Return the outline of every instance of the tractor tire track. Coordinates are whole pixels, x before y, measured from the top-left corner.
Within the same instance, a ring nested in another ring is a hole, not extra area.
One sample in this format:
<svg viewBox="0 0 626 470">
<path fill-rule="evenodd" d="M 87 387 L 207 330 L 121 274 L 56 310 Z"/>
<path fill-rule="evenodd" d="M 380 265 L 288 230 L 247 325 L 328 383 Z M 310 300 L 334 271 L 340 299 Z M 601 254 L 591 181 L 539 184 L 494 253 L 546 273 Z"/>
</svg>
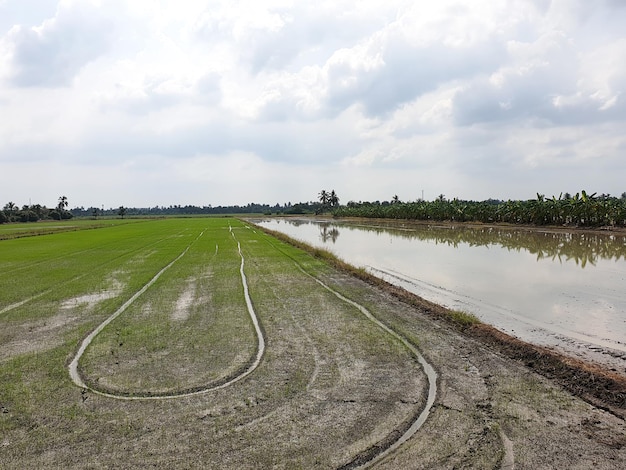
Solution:
<svg viewBox="0 0 626 470">
<path fill-rule="evenodd" d="M 321 286 L 333 294 L 338 298 L 359 310 L 366 318 L 384 331 L 403 344 L 412 354 L 417 360 L 426 374 L 428 379 L 429 387 L 427 399 L 424 408 L 416 419 L 411 425 L 396 441 L 369 460 L 365 462 L 361 462 L 357 455 L 354 461 L 341 468 L 368 468 L 388 456 L 396 450 L 417 432 L 424 423 L 428 417 L 437 395 L 437 373 L 431 364 L 426 360 L 415 346 L 405 338 L 390 328 L 379 320 L 366 308 L 362 305 L 348 298 L 336 291 L 319 279 L 306 272 L 300 265 L 296 264 L 299 269 L 314 280 Z"/>
<path fill-rule="evenodd" d="M 372 455 L 368 453 L 372 448 L 366 450 L 358 455 L 349 463 L 341 467 L 342 469 L 357 468 L 368 468 L 382 460 L 394 452 L 416 433 L 426 421 L 437 397 L 437 374 L 434 368 L 411 342 L 376 318 L 369 310 L 362 305 L 346 297 L 326 284 L 322 281 L 305 270 L 295 258 L 286 253 L 270 241 L 266 240 L 273 248 L 292 260 L 298 269 L 341 300 L 356 308 L 370 321 L 404 345 L 416 359 L 426 374 L 429 386 L 425 406 L 412 424 L 401 434 L 399 438 L 386 447 L 379 448 L 379 453 Z"/>
<path fill-rule="evenodd" d="M 96 389 L 86 384 L 81 375 L 78 367 L 80 359 L 90 344 L 101 331 L 124 312 L 129 306 L 157 281 L 159 277 L 184 256 L 195 242 L 203 235 L 204 231 L 176 258 L 162 269 L 145 285 L 138 291 L 115 312 L 88 335 L 81 344 L 76 354 L 68 366 L 70 376 L 75 385 L 83 389 L 105 397 L 123 400 L 160 400 L 182 398 L 203 394 L 230 386 L 252 373 L 260 365 L 265 349 L 265 339 L 251 301 L 247 281 L 244 270 L 245 262 L 241 247 L 234 234 L 231 227 L 229 227 L 230 232 L 238 246 L 238 252 L 241 258 L 240 273 L 247 309 L 255 329 L 258 343 L 257 352 L 254 359 L 247 368 L 225 382 L 195 390 L 176 393 L 145 395 L 130 395 L 118 394 Z M 216 254 L 218 249 L 216 244 Z"/>
</svg>

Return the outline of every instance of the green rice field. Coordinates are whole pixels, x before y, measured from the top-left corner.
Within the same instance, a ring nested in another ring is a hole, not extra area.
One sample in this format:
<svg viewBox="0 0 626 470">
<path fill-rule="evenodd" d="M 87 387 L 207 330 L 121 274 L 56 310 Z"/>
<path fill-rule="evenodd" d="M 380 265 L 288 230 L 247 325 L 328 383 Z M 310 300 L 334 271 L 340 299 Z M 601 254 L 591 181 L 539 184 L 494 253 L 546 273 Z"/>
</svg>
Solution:
<svg viewBox="0 0 626 470">
<path fill-rule="evenodd" d="M 372 368 L 364 382 L 399 381 L 409 370 L 414 377 L 399 387 L 409 397 L 422 392 L 420 367 L 412 357 L 412 349 L 315 282 L 315 276 L 325 277 L 331 268 L 307 254 L 278 241 L 234 218 L 192 218 L 134 221 L 100 225 L 80 224 L 69 231 L 0 240 L 0 405 L 4 412 L 0 414 L 0 459 L 17 468 L 24 464 L 38 466 L 54 452 L 53 462 L 65 468 L 81 457 L 80 443 L 101 448 L 101 462 L 119 462 L 110 453 L 121 445 L 138 445 L 136 430 L 144 438 L 152 418 L 171 422 L 166 429 L 154 424 L 160 433 L 190 432 L 184 424 L 190 416 L 213 416 L 212 403 L 228 409 L 242 407 L 243 414 L 228 412 L 237 421 L 255 420 L 260 409 L 275 417 L 271 428 L 291 426 L 290 416 L 316 384 L 328 393 L 344 382 L 346 373 L 358 379 L 362 371 Z M 386 416 L 381 437 L 394 436 L 399 425 L 406 429 L 421 409 L 422 399 L 414 398 L 370 412 Z M 329 419 L 340 411 L 334 404 L 305 417 L 322 416 L 309 428 L 339 438 L 340 423 Z M 346 436 L 346 449 L 331 458 L 348 460 L 372 444 L 356 431 Z M 210 426 L 211 432 L 236 433 L 237 426 L 217 417 Z M 320 442 L 316 442 L 296 460 L 320 459 Z M 208 449 L 194 451 L 202 461 L 224 461 L 228 446 L 221 457 L 207 456 Z M 183 458 L 174 448 L 183 444 L 175 440 L 171 443 L 173 456 L 155 458 L 160 463 Z M 137 456 L 163 451 L 158 442 L 151 441 Z M 360 420 L 365 410 L 358 407 L 341 419 Z M 206 439 L 196 429 L 190 445 L 197 446 Z M 266 446 L 261 447 L 240 458 L 255 460 Z M 284 460 L 286 450 L 281 447 L 274 452 Z M 352 371 L 357 355 L 360 366 Z M 76 378 L 70 375 L 74 363 Z M 380 428 L 374 419 L 372 429 Z"/>
<path fill-rule="evenodd" d="M 0 469 L 198 468 L 358 468 L 363 464 L 385 468 L 536 468 L 546 463 L 553 468 L 624 462 L 623 422 L 575 397 L 525 368 L 496 354 L 424 312 L 328 263 L 328 253 L 310 254 L 235 218 L 173 218 L 169 219 L 70 221 L 52 225 L 2 226 L 0 234 Z M 557 453 L 535 442 L 551 442 Z"/>
</svg>

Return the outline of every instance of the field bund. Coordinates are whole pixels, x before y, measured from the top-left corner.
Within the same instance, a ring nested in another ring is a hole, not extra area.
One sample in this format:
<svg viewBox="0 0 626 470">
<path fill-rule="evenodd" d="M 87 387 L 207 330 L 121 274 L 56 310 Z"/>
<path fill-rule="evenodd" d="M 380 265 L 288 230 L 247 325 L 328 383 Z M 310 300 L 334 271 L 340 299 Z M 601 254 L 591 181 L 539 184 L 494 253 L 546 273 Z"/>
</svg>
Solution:
<svg viewBox="0 0 626 470">
<path fill-rule="evenodd" d="M 5 468 L 353 468 L 364 465 L 379 468 L 469 467 L 488 468 L 586 467 L 621 468 L 626 465 L 624 421 L 573 396 L 523 366 L 509 360 L 398 299 L 240 221 L 223 218 L 130 220 L 113 224 L 73 221 L 72 230 L 38 236 L 36 231 L 0 241 L 0 467 Z"/>
</svg>

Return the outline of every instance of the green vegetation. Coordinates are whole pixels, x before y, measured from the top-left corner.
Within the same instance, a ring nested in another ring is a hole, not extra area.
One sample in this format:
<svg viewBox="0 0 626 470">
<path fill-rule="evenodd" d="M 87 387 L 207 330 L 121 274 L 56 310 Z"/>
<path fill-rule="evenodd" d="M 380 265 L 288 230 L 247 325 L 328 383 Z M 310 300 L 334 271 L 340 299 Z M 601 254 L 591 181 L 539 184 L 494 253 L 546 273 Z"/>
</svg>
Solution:
<svg viewBox="0 0 626 470">
<path fill-rule="evenodd" d="M 19 238 L 30 237 L 38 235 L 45 235 L 64 232 L 70 232 L 111 227 L 117 225 L 140 222 L 140 220 L 102 219 L 98 220 L 78 219 L 73 219 L 69 220 L 61 220 L 57 221 L 53 220 L 39 221 L 36 223 L 16 223 L 0 225 L 0 240 L 5 240 Z"/>
<path fill-rule="evenodd" d="M 181 219 L 152 219 L 134 223 L 103 224 L 99 230 L 81 230 L 0 241 L 0 373 L 0 436 L 0 459 L 7 468 L 50 466 L 62 468 L 89 461 L 115 466 L 163 465 L 176 467 L 179 457 L 221 467 L 235 465 L 230 459 L 235 455 L 246 468 L 259 454 L 275 462 L 290 462 L 296 467 L 322 462 L 324 467 L 338 467 L 347 458 L 342 449 L 361 449 L 373 446 L 372 436 L 395 436 L 396 428 L 421 408 L 413 397 L 421 374 L 409 351 L 355 308 L 321 287 L 306 273 L 325 278 L 331 271 L 327 264 L 245 225 L 238 220 L 219 218 L 189 218 Z M 242 291 L 237 241 L 241 243 L 252 301 L 269 342 L 262 364 L 254 373 L 234 386 L 192 398 L 154 402 L 121 402 L 75 387 L 67 369 L 83 339 L 175 259 L 179 260 L 94 338 L 77 365 L 88 386 L 124 395 L 140 396 L 200 390 L 211 384 L 221 384 L 252 360 L 257 344 Z M 374 390 L 381 403 L 351 406 L 355 396 L 369 397 Z M 243 435 L 247 436 L 245 453 L 231 451 Z M 299 432 L 298 450 L 282 436 Z M 326 438 L 338 446 L 337 452 L 326 453 Z M 322 407 L 310 407 L 314 397 L 324 397 Z M 118 450 L 130 446 L 137 452 L 120 454 Z"/>
<path fill-rule="evenodd" d="M 419 343 L 437 369 L 444 390 L 418 438 L 410 439 L 385 463 L 402 469 L 421 461 L 426 467 L 456 466 L 496 468 L 501 457 L 498 423 L 514 441 L 516 454 L 538 455 L 534 462 L 552 462 L 549 448 L 535 445 L 537 433 L 574 463 L 580 454 L 591 455 L 601 464 L 618 460 L 620 427 L 600 416 L 611 440 L 607 446 L 604 435 L 579 441 L 581 427 L 567 424 L 590 416 L 590 409 L 562 394 L 543 393 L 544 386 L 539 380 L 529 409 L 524 394 L 529 374 L 441 324 L 410 301 L 402 302 L 329 265 L 350 269 L 326 252 L 306 253 L 237 220 L 222 218 L 169 219 L 72 221 L 73 231 L 0 240 L 0 460 L 2 468 L 185 468 L 192 464 L 212 468 L 341 468 L 370 457 L 396 440 L 423 410 L 429 383 L 409 346 Z M 88 385 L 141 398 L 162 392 L 194 390 L 221 382 L 254 356 L 255 343 L 242 292 L 238 246 L 240 242 L 251 299 L 267 341 L 261 364 L 249 375 L 230 386 L 179 399 L 121 401 L 75 386 L 67 370 L 83 340 L 131 298 L 129 306 L 97 335 L 78 363 Z M 358 304 L 397 333 L 395 337 L 366 315 Z M 547 409 L 555 423 L 567 423 L 563 427 L 545 426 Z M 499 410 L 525 416 L 524 420 L 513 419 Z M 472 324 L 472 319 L 460 313 L 458 322 Z M 143 290 L 166 265 L 170 268 Z M 515 381 L 502 394 L 508 376 Z M 68 220 L 53 224 L 69 229 Z M 569 407 L 561 414 L 563 396 Z M 365 278 L 367 273 L 357 269 L 353 272 Z"/>
<path fill-rule="evenodd" d="M 318 197 L 321 205 L 316 211 L 316 213 L 323 213 L 329 210 L 334 209 L 339 207 L 339 199 L 334 189 L 329 192 L 323 190 L 320 192 Z"/>
<path fill-rule="evenodd" d="M 449 315 L 453 322 L 455 322 L 459 325 L 463 327 L 468 327 L 479 324 L 480 320 L 474 315 L 470 313 L 464 311 L 456 310 L 450 310 Z"/>
<path fill-rule="evenodd" d="M 336 217 L 357 217 L 469 222 L 575 226 L 584 227 L 617 226 L 626 227 L 626 193 L 619 198 L 606 195 L 588 194 L 583 191 L 572 197 L 567 194 L 557 197 L 548 198 L 538 193 L 536 199 L 525 201 L 506 201 L 490 200 L 479 202 L 458 200 L 460 199 L 447 200 L 442 194 L 433 202 L 421 200 L 414 202 L 401 202 L 396 198 L 391 202 L 358 203 L 352 202 L 333 211 Z"/>
<path fill-rule="evenodd" d="M 11 222 L 35 222 L 41 220 L 51 219 L 56 220 L 64 220 L 73 218 L 73 214 L 67 210 L 68 201 L 66 196 L 61 196 L 55 209 L 49 209 L 39 204 L 24 205 L 21 210 L 13 201 L 9 201 L 0 212 L 0 224 Z"/>
<path fill-rule="evenodd" d="M 210 205 L 199 206 L 195 205 L 177 205 L 146 207 L 125 207 L 125 216 L 132 217 L 153 217 L 176 216 L 229 216 L 257 214 L 261 215 L 282 214 L 288 215 L 295 214 L 314 214 L 320 207 L 320 203 L 316 201 L 308 201 L 293 203 L 289 202 L 273 204 L 261 203 L 250 203 L 243 205 L 220 205 L 216 206 Z M 119 208 L 102 209 L 94 207 L 75 207 L 69 211 L 76 217 L 112 217 L 119 216 Z"/>
</svg>

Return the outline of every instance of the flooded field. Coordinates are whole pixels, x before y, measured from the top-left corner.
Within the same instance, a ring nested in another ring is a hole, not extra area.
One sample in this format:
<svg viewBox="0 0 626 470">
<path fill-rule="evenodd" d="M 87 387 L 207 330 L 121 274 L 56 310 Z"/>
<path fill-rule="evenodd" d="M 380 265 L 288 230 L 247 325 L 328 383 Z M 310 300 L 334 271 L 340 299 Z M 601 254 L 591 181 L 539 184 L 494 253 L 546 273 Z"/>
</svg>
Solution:
<svg viewBox="0 0 626 470">
<path fill-rule="evenodd" d="M 328 249 L 349 263 L 367 268 L 372 273 L 436 303 L 473 313 L 482 320 L 506 332 L 535 343 L 564 348 L 583 356 L 600 354 L 606 362 L 623 367 L 626 355 L 626 236 L 622 234 L 575 233 L 567 232 L 485 227 L 480 228 L 430 225 L 394 225 L 283 219 L 266 219 L 258 222 L 261 226 L 282 232 L 313 245 Z"/>
</svg>

